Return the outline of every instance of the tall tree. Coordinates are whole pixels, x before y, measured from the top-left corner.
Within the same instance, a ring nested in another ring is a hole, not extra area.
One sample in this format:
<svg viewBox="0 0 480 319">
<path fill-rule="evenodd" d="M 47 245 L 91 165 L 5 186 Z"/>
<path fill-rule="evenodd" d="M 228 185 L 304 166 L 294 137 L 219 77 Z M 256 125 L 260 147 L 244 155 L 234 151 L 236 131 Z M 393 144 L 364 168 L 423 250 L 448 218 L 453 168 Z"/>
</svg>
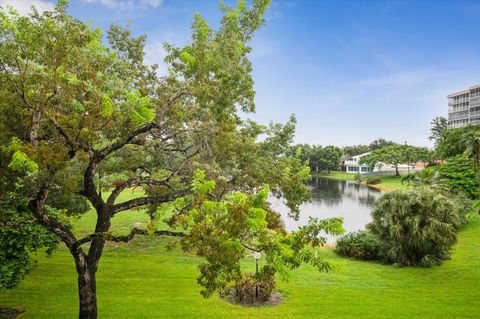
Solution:
<svg viewBox="0 0 480 319">
<path fill-rule="evenodd" d="M 320 167 L 330 173 L 331 170 L 336 168 L 339 167 L 342 154 L 342 152 L 341 148 L 335 146 L 329 145 L 320 150 L 318 159 Z"/>
<path fill-rule="evenodd" d="M 371 149 L 369 145 L 355 145 L 351 146 L 347 146 L 343 147 L 343 152 L 345 156 L 349 156 L 350 157 L 369 152 Z"/>
<path fill-rule="evenodd" d="M 435 146 L 437 147 L 440 141 L 444 136 L 448 129 L 448 125 L 447 127 L 448 122 L 446 118 L 442 116 L 438 116 L 440 117 L 435 117 L 431 122 L 432 127 L 431 128 L 431 134 L 428 139 L 433 141 L 435 142 Z"/>
<path fill-rule="evenodd" d="M 265 251 L 269 273 L 298 266 L 301 261 L 310 261 L 322 270 L 329 267 L 323 260 L 311 254 L 305 246 L 323 244 L 322 230 L 333 233 L 341 232 L 341 219 L 313 222 L 293 235 L 280 230 L 270 233 L 264 220 L 269 208 L 265 200 L 268 187 L 273 195 L 285 199 L 293 217 L 298 217 L 299 205 L 310 197 L 304 183 L 309 177 L 309 170 L 294 156 L 286 155 L 296 126 L 294 117 L 285 125 L 276 124 L 266 127 L 240 119 L 236 111 L 254 112 L 254 91 L 248 54 L 251 50 L 247 44 L 256 30 L 264 23 L 263 16 L 269 0 L 255 0 L 249 10 L 242 0 L 235 9 L 222 5 L 223 16 L 219 29 L 214 31 L 199 15 L 195 16 L 192 28 L 192 42 L 181 48 L 166 44 L 170 74 L 164 78 L 157 78 L 156 68 L 144 64 L 144 37 L 132 37 L 130 30 L 114 26 L 108 33 L 108 46 L 103 43 L 101 31 L 69 16 L 65 1 L 60 1 L 54 11 L 21 16 L 13 11 L 0 11 L 0 71 L 0 141 L 3 155 L 8 159 L 1 168 L 8 171 L 8 178 L 2 180 L 4 189 L 10 185 L 20 185 L 17 190 L 28 205 L 16 211 L 56 235 L 67 247 L 74 259 L 77 272 L 81 318 L 97 318 L 96 273 L 107 241 L 128 242 L 138 235 L 147 235 L 181 237 L 185 249 L 192 249 L 207 262 L 200 267 L 200 281 L 206 295 L 225 286 L 227 280 L 239 279 L 240 260 L 250 250 Z M 122 236 L 115 236 L 110 232 L 111 218 L 138 208 L 147 208 L 152 220 L 146 229 L 134 228 Z M 96 224 L 91 233 L 79 239 L 70 228 L 69 217 L 83 212 L 88 202 L 96 213 Z M 168 229 L 159 229 L 155 222 L 159 211 L 166 207 L 173 209 Z M 118 201 L 120 194 L 131 187 L 142 187 L 144 195 L 122 202 Z M 259 143 L 259 135 L 268 136 Z"/>
<path fill-rule="evenodd" d="M 461 154 L 465 152 L 470 145 L 467 138 L 464 137 L 471 135 L 476 133 L 479 129 L 478 125 L 470 125 L 465 127 L 445 130 L 442 134 L 440 138 L 436 140 L 435 149 L 436 155 L 442 159 L 447 159 Z"/>
<path fill-rule="evenodd" d="M 372 150 L 378 149 L 393 145 L 396 143 L 392 141 L 389 141 L 383 138 L 380 138 L 373 141 L 369 144 L 369 149 Z"/>
</svg>

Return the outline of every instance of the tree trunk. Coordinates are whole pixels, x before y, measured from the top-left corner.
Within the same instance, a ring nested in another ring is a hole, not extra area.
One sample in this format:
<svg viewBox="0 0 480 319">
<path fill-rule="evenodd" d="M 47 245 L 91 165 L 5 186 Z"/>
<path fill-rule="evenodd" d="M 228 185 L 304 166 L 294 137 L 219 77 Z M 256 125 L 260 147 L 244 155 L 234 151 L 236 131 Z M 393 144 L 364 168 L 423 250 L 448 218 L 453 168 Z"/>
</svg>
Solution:
<svg viewBox="0 0 480 319">
<path fill-rule="evenodd" d="M 395 175 L 399 177 L 400 176 L 398 166 L 398 164 L 395 164 Z"/>
<path fill-rule="evenodd" d="M 97 319 L 97 304 L 95 287 L 96 283 L 95 274 L 88 272 L 80 273 L 78 275 L 79 301 L 80 305 L 79 312 L 79 319 Z"/>
<path fill-rule="evenodd" d="M 38 132 L 40 128 L 40 124 L 41 112 L 39 109 L 35 109 L 32 116 L 32 123 L 30 133 L 30 142 L 33 146 L 37 147 L 39 143 L 38 142 Z"/>
<path fill-rule="evenodd" d="M 88 264 L 86 257 L 83 253 L 76 253 L 74 256 L 75 259 L 78 277 L 79 306 L 79 319 L 97 319 L 96 282 L 95 272 L 91 270 Z"/>
</svg>

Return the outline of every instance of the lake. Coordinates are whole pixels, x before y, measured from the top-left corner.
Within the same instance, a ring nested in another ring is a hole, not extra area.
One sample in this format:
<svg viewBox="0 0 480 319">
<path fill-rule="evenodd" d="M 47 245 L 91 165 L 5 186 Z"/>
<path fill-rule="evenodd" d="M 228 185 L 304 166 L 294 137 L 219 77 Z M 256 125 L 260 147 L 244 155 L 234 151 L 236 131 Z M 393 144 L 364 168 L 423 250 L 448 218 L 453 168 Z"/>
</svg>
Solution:
<svg viewBox="0 0 480 319">
<path fill-rule="evenodd" d="M 273 208 L 277 211 L 281 213 L 288 231 L 296 230 L 299 226 L 306 225 L 310 216 L 322 219 L 333 217 L 344 217 L 344 227 L 347 232 L 355 231 L 363 229 L 372 219 L 370 213 L 375 202 L 384 192 L 353 181 L 343 181 L 324 178 L 313 177 L 309 184 L 312 191 L 312 202 L 304 204 L 300 207 L 300 217 L 298 221 L 288 218 L 288 209 L 281 201 L 274 199 L 271 202 Z M 329 238 L 329 242 L 334 242 L 334 238 Z"/>
</svg>

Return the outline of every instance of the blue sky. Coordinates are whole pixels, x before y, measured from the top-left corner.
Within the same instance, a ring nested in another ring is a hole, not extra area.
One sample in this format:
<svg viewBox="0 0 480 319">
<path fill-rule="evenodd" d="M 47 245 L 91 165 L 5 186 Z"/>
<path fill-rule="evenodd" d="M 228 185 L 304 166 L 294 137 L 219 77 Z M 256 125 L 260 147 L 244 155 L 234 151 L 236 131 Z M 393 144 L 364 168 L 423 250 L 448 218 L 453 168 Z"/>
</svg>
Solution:
<svg viewBox="0 0 480 319">
<path fill-rule="evenodd" d="M 253 76 L 255 81 L 257 112 L 251 117 L 264 124 L 270 121 L 285 122 L 292 113 L 298 118 L 296 142 L 327 145 L 366 144 L 379 137 L 420 145 L 431 145 L 428 139 L 431 118 L 447 113 L 446 95 L 480 82 L 480 1 L 352 1 L 274 0 L 267 14 L 267 24 L 258 32 L 252 44 L 253 50 L 251 57 L 254 68 Z M 162 63 L 163 55 L 162 43 L 167 41 L 181 46 L 189 40 L 191 17 L 198 11 L 214 26 L 218 24 L 220 18 L 216 0 L 70 0 L 70 14 L 104 29 L 112 23 L 125 24 L 129 21 L 135 34 L 147 34 L 147 62 Z M 32 3 L 48 8 L 54 0 L 0 0 L 0 3 L 12 3 L 19 7 Z"/>
</svg>

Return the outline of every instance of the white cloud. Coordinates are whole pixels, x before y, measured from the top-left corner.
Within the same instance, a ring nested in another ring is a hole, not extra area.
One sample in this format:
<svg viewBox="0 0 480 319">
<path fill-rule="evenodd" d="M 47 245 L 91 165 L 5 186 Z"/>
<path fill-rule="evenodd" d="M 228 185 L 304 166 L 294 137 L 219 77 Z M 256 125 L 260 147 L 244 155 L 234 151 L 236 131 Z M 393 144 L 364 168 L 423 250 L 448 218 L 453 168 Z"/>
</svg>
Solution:
<svg viewBox="0 0 480 319">
<path fill-rule="evenodd" d="M 114 10 L 131 10 L 140 7 L 148 7 L 157 8 L 162 4 L 163 0 L 82 0 L 83 2 L 91 4 L 94 3 L 98 3 L 102 4 L 108 8 Z"/>
<path fill-rule="evenodd" d="M 0 6 L 5 7 L 10 6 L 17 10 L 21 15 L 25 15 L 29 14 L 32 10 L 31 9 L 33 5 L 39 12 L 49 11 L 53 11 L 55 7 L 55 4 L 51 2 L 43 0 L 0 0 Z"/>
<path fill-rule="evenodd" d="M 166 57 L 166 52 L 163 46 L 163 41 L 154 41 L 152 42 L 147 42 L 144 49 L 145 53 L 145 63 L 151 65 L 158 64 L 158 74 L 161 76 L 168 74 L 168 68 L 163 59 Z"/>
</svg>

